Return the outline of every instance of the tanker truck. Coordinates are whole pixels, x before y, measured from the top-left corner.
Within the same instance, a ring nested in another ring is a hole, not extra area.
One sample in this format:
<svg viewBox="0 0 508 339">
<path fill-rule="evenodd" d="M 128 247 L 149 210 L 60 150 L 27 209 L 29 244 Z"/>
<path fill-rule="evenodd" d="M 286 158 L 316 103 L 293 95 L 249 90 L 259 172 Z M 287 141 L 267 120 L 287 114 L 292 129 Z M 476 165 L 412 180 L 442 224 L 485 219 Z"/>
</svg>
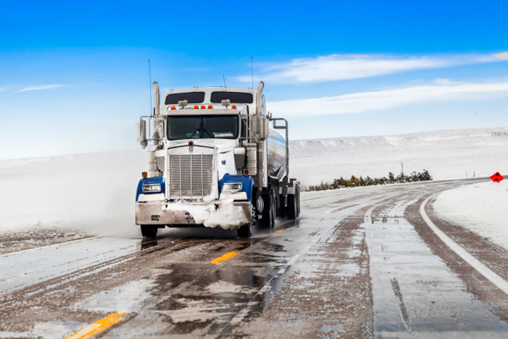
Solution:
<svg viewBox="0 0 508 339">
<path fill-rule="evenodd" d="M 142 116 L 138 123 L 138 141 L 148 154 L 148 166 L 137 186 L 135 209 L 135 223 L 140 226 L 142 237 L 155 238 L 160 227 L 193 227 L 202 226 L 237 231 L 238 237 L 249 238 L 252 234 L 252 227 L 274 228 L 276 218 L 296 219 L 300 213 L 300 183 L 294 178 L 289 178 L 288 123 L 286 119 L 272 117 L 272 113 L 267 113 L 263 89 L 264 85 L 261 81 L 256 89 L 213 87 L 171 90 L 163 94 L 161 102 L 158 83 L 153 82 L 154 102 L 153 113 L 149 116 Z M 283 130 L 284 138 L 274 130 Z"/>
</svg>

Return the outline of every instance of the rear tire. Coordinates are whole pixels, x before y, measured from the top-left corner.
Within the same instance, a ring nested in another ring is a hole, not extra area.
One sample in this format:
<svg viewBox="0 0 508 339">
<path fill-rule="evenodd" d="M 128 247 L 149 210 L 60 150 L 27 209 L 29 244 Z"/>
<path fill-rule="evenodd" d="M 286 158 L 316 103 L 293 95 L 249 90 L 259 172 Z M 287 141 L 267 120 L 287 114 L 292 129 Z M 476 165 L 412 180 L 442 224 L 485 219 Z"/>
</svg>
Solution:
<svg viewBox="0 0 508 339">
<path fill-rule="evenodd" d="M 157 226 L 147 225 L 141 225 L 141 233 L 143 237 L 148 238 L 156 238 L 157 236 L 158 227 Z"/>
<path fill-rule="evenodd" d="M 262 217 L 257 224 L 262 228 L 268 229 L 269 228 L 274 228 L 275 224 L 276 214 L 276 205 L 275 194 L 273 190 L 274 189 L 270 189 L 268 194 L 262 196 L 264 204 L 264 208 L 262 213 Z"/>
<path fill-rule="evenodd" d="M 286 217 L 286 213 L 285 200 L 283 195 L 279 195 L 279 199 L 280 205 L 278 211 L 278 217 L 280 218 L 284 218 Z"/>
<path fill-rule="evenodd" d="M 295 194 L 289 195 L 288 196 L 288 200 L 286 214 L 288 219 L 294 220 L 295 219 L 299 216 L 300 212 L 300 190 L 298 184 L 295 188 Z"/>
<path fill-rule="evenodd" d="M 247 224 L 242 226 L 238 229 L 237 230 L 237 234 L 239 238 L 247 238 L 251 237 L 252 233 L 252 229 L 251 224 Z"/>
<path fill-rule="evenodd" d="M 296 219 L 296 213 L 297 215 L 296 208 L 295 199 L 295 195 L 288 195 L 288 199 L 286 213 L 287 218 L 292 220 Z"/>
</svg>

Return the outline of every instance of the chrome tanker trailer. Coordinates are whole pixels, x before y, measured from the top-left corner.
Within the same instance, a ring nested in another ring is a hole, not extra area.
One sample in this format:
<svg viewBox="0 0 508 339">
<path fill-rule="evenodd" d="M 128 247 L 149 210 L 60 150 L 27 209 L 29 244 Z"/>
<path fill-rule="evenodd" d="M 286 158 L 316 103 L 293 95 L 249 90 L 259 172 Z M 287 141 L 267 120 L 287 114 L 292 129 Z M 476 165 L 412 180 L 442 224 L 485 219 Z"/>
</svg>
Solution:
<svg viewBox="0 0 508 339">
<path fill-rule="evenodd" d="M 272 117 L 266 110 L 265 99 L 262 93 L 263 83 L 259 83 L 257 90 L 233 88 L 197 88 L 167 91 L 160 100 L 158 83 L 153 83 L 155 102 L 153 115 L 141 117 L 138 126 L 138 140 L 148 153 L 148 169 L 143 173 L 137 189 L 135 219 L 144 237 L 156 237 L 158 228 L 189 226 L 219 227 L 225 229 L 237 229 L 239 237 L 249 237 L 252 233 L 252 225 L 273 229 L 276 217 L 297 218 L 300 212 L 300 188 L 297 180 L 289 177 L 288 126 L 286 119 Z M 284 130 L 285 138 L 268 127 L 271 121 L 274 129 Z"/>
</svg>

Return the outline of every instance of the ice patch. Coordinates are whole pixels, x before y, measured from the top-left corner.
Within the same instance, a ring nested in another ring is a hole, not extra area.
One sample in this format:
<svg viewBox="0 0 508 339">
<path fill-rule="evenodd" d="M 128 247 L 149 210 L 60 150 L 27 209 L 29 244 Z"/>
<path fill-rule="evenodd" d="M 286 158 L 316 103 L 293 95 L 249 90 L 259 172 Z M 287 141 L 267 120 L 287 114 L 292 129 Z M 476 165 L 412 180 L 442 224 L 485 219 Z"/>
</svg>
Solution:
<svg viewBox="0 0 508 339">
<path fill-rule="evenodd" d="M 86 300 L 80 303 L 75 307 L 78 309 L 83 309 L 100 312 L 113 313 L 119 310 L 124 310 L 132 312 L 135 312 L 142 309 L 147 299 L 151 298 L 152 296 L 148 291 L 152 290 L 155 285 L 152 280 L 144 279 L 133 281 L 110 290 L 101 292 Z"/>
<path fill-rule="evenodd" d="M 67 336 L 73 333 L 83 327 L 87 326 L 88 324 L 77 322 L 67 322 L 63 323 L 57 322 L 46 322 L 44 323 L 39 323 L 35 325 L 32 331 L 28 332 L 0 332 L 0 338 L 36 338 L 45 339 L 62 338 Z"/>
<path fill-rule="evenodd" d="M 185 308 L 175 310 L 159 311 L 156 312 L 170 317 L 173 323 L 192 322 L 204 322 L 222 317 L 227 317 L 233 313 L 233 311 L 229 311 L 225 306 L 221 306 L 214 302 L 208 302 L 200 300 L 174 299 L 175 302 L 186 305 Z"/>
<path fill-rule="evenodd" d="M 224 281 L 221 280 L 210 285 L 205 289 L 207 289 L 209 293 L 215 294 L 230 293 L 247 293 L 252 291 L 255 289 L 251 288 L 237 285 Z"/>
</svg>

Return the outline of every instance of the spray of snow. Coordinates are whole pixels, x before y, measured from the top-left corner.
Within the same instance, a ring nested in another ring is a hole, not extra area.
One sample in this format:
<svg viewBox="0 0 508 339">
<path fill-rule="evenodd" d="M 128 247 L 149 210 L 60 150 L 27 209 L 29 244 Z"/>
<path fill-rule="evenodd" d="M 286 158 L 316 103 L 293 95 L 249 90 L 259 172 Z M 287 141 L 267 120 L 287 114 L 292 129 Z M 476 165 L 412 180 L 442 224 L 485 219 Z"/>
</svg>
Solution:
<svg viewBox="0 0 508 339">
<path fill-rule="evenodd" d="M 107 235 L 138 236 L 139 230 L 134 224 L 134 202 L 137 185 L 141 173 L 146 167 L 146 154 L 142 151 L 71 155 L 48 158 L 9 160 L 0 162 L 0 185 L 2 189 L 0 195 L 0 233 L 14 231 L 18 232 L 33 228 L 48 228 L 73 229 L 92 234 Z"/>
<path fill-rule="evenodd" d="M 499 183 L 490 182 L 464 186 L 441 193 L 434 204 L 434 209 L 443 217 L 455 223 L 465 227 L 483 237 L 487 238 L 492 242 L 508 250 L 508 180 L 504 180 Z"/>
<path fill-rule="evenodd" d="M 202 224 L 206 227 L 214 228 L 219 227 L 226 230 L 236 229 L 243 225 L 250 223 L 249 219 L 250 215 L 245 215 L 245 214 L 241 206 L 235 206 L 232 199 L 220 200 L 217 204 L 200 205 L 184 203 L 180 201 L 172 204 L 168 204 L 167 209 L 174 212 L 182 211 L 187 212 L 192 216 L 196 224 Z"/>
</svg>

